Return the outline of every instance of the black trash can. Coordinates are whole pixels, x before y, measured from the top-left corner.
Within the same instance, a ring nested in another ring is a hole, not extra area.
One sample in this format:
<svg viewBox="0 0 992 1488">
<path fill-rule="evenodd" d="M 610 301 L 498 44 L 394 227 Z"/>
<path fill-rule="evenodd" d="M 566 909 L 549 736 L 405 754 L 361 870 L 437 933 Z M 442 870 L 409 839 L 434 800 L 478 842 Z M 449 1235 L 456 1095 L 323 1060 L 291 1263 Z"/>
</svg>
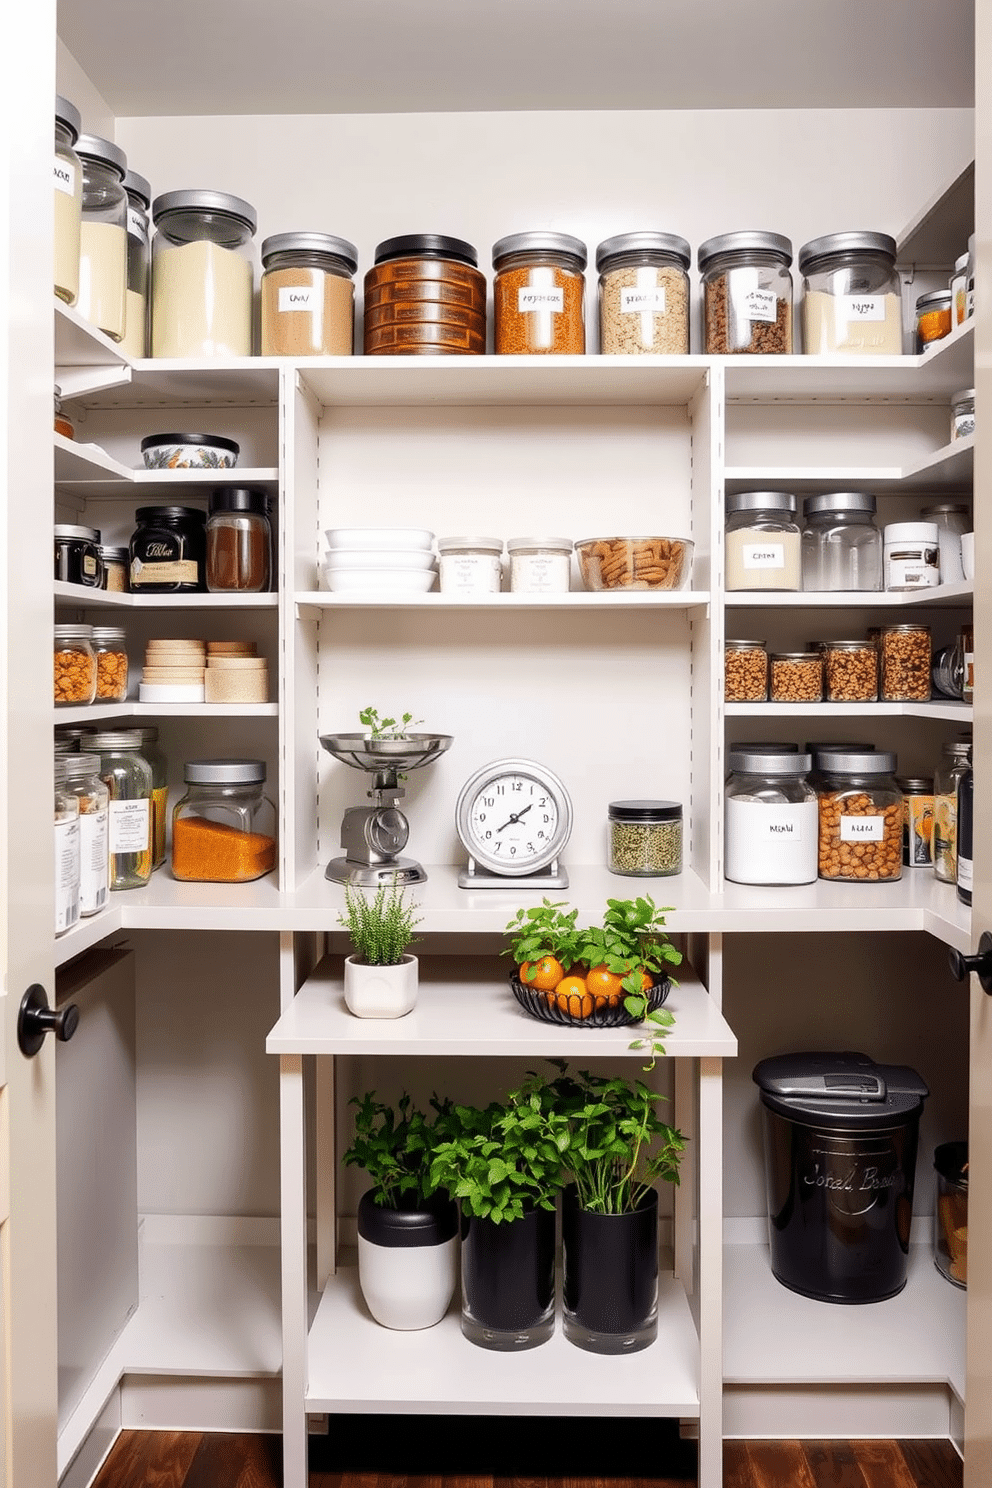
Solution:
<svg viewBox="0 0 992 1488">
<path fill-rule="evenodd" d="M 761 1091 L 772 1271 L 782 1285 L 816 1300 L 844 1303 L 870 1303 L 899 1293 L 906 1281 L 919 1120 L 928 1088 L 918 1074 L 908 1067 L 876 1064 L 864 1053 L 794 1053 L 761 1060 L 752 1073 Z"/>
</svg>

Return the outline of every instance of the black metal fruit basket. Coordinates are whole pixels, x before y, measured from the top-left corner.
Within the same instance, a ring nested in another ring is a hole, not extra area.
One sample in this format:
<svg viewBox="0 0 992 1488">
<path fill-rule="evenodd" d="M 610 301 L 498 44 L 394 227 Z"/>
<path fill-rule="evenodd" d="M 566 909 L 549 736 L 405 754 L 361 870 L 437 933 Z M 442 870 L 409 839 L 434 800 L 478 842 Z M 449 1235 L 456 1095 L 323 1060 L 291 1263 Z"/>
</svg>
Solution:
<svg viewBox="0 0 992 1488">
<path fill-rule="evenodd" d="M 623 996 L 615 1002 L 589 993 L 584 995 L 577 993 L 565 994 L 562 1005 L 553 993 L 534 988 L 523 983 L 515 972 L 511 972 L 509 978 L 511 988 L 517 1001 L 526 1012 L 542 1021 L 563 1026 L 602 1028 L 635 1026 L 644 1020 L 632 1015 L 624 1005 Z M 655 1011 L 663 1005 L 669 994 L 672 984 L 671 979 L 665 978 L 654 984 L 648 993 L 645 1014 Z"/>
</svg>

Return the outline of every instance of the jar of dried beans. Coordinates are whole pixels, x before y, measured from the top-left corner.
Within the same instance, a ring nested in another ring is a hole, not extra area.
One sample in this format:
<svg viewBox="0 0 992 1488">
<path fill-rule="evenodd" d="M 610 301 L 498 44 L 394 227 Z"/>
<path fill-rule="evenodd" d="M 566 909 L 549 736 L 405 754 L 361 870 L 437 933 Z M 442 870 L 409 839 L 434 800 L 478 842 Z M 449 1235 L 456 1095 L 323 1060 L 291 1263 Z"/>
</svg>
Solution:
<svg viewBox="0 0 992 1488">
<path fill-rule="evenodd" d="M 92 627 L 86 624 L 65 623 L 54 625 L 54 701 L 56 706 L 77 706 L 92 704 L 96 696 L 97 676 L 96 661 L 92 643 Z"/>
<path fill-rule="evenodd" d="M 876 700 L 878 695 L 878 657 L 876 648 L 870 641 L 844 640 L 830 640 L 822 643 L 820 648 L 823 661 L 826 702 L 866 702 Z"/>
<path fill-rule="evenodd" d="M 880 678 L 880 700 L 891 702 L 912 701 L 929 701 L 931 694 L 931 635 L 929 627 L 915 623 L 906 623 L 886 626 L 881 629 L 879 640 Z"/>
<path fill-rule="evenodd" d="M 546 230 L 513 234 L 498 241 L 493 247 L 495 350 L 498 354 L 582 354 L 585 350 L 584 309 L 584 269 L 588 258 L 585 244 L 570 235 Z"/>
<path fill-rule="evenodd" d="M 456 238 L 432 234 L 411 234 L 385 240 L 376 247 L 374 265 L 364 278 L 364 350 L 366 355 L 405 354 L 484 354 L 486 349 L 486 279 L 477 266 L 477 254 L 473 245 Z"/>
<path fill-rule="evenodd" d="M 768 656 L 763 641 L 737 639 L 725 641 L 724 669 L 725 675 L 724 694 L 726 702 L 737 702 L 766 701 L 768 693 Z"/>
<path fill-rule="evenodd" d="M 707 239 L 698 249 L 698 264 L 703 284 L 706 354 L 790 354 L 793 348 L 792 325 L 792 246 L 789 239 L 779 234 L 759 231 L 742 231 Z"/>
<path fill-rule="evenodd" d="M 896 881 L 902 875 L 903 796 L 894 778 L 896 755 L 887 752 L 875 751 L 863 753 L 834 753 L 823 757 L 823 779 L 819 792 L 819 836 L 818 863 L 820 878 L 858 882 Z"/>
<path fill-rule="evenodd" d="M 354 333 L 354 274 L 358 263 L 357 248 L 347 240 L 319 232 L 289 232 L 268 237 L 261 244 L 261 351 L 262 355 L 308 356 L 352 354 Z"/>
<path fill-rule="evenodd" d="M 771 654 L 769 661 L 769 699 L 774 702 L 794 703 L 821 702 L 823 695 L 823 661 L 820 652 L 816 651 Z"/>
<path fill-rule="evenodd" d="M 276 862 L 275 807 L 262 792 L 266 777 L 265 761 L 244 759 L 218 759 L 187 762 L 184 775 L 188 790 L 173 811 L 172 870 L 177 880 L 238 883 L 254 880 L 272 871 Z"/>
<path fill-rule="evenodd" d="M 102 701 L 122 701 L 127 698 L 128 680 L 128 658 L 126 646 L 126 633 L 123 628 L 107 626 L 93 626 L 92 631 L 92 642 L 96 660 L 97 679 L 96 698 Z"/>
<path fill-rule="evenodd" d="M 673 876 L 682 872 L 683 824 L 683 809 L 681 803 L 664 800 L 641 799 L 610 802 L 608 809 L 609 843 L 608 868 L 614 874 L 630 876 Z"/>
<path fill-rule="evenodd" d="M 684 355 L 689 353 L 689 284 L 687 271 L 691 262 L 691 247 L 683 238 L 662 232 L 638 231 L 618 235 L 602 242 L 597 249 L 596 263 L 599 274 L 600 352 L 634 355 L 652 353 Z"/>
</svg>

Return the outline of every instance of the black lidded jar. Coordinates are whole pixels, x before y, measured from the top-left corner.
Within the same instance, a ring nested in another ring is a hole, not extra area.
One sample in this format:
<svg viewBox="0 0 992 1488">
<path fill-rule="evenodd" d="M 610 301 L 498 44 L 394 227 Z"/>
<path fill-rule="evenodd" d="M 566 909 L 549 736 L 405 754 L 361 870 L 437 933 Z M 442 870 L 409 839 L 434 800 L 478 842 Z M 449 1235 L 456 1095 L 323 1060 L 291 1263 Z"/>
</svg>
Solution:
<svg viewBox="0 0 992 1488">
<path fill-rule="evenodd" d="M 99 589 L 103 580 L 103 565 L 100 553 L 101 532 L 97 529 L 69 524 L 56 524 L 54 528 L 54 576 L 56 580 Z"/>
<path fill-rule="evenodd" d="M 176 504 L 139 508 L 135 513 L 136 527 L 130 541 L 130 588 L 132 593 L 142 594 L 199 592 L 205 590 L 205 512 Z"/>
<path fill-rule="evenodd" d="M 477 267 L 478 255 L 474 246 L 457 238 L 433 234 L 408 234 L 385 240 L 376 246 L 374 267 L 364 276 L 364 351 L 366 355 L 484 354 L 486 349 L 486 279 Z"/>
</svg>

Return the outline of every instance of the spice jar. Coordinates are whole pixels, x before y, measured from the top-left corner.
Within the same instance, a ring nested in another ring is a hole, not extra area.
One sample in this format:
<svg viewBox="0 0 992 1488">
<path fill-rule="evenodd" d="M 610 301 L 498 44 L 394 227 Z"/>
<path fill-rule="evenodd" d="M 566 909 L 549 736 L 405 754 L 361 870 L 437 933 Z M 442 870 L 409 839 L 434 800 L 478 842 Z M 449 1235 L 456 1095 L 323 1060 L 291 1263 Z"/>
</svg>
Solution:
<svg viewBox="0 0 992 1488">
<path fill-rule="evenodd" d="M 705 352 L 712 355 L 750 353 L 792 353 L 792 246 L 788 238 L 772 232 L 748 231 L 726 234 L 709 239 L 699 247 L 697 257 L 703 285 L 705 336 Z"/>
<path fill-rule="evenodd" d="M 725 586 L 728 591 L 755 590 L 798 591 L 801 583 L 800 528 L 795 519 L 796 499 L 791 493 L 754 491 L 730 494 L 726 499 L 725 559 L 726 575 Z"/>
<path fill-rule="evenodd" d="M 159 730 L 157 726 L 143 726 L 133 730 L 140 736 L 140 752 L 152 771 L 151 819 L 152 847 L 152 868 L 157 869 L 164 862 L 166 854 L 167 799 L 168 793 L 168 759 L 158 744 Z"/>
<path fill-rule="evenodd" d="M 725 641 L 724 666 L 724 697 L 727 702 L 737 702 L 766 701 L 768 693 L 768 657 L 763 641 L 736 639 Z"/>
<path fill-rule="evenodd" d="M 128 591 L 129 550 L 125 547 L 99 545 L 98 550 L 102 571 L 101 587 L 108 592 L 124 593 Z"/>
<path fill-rule="evenodd" d="M 683 830 L 683 808 L 679 802 L 646 799 L 610 802 L 608 809 L 609 839 L 608 869 L 613 873 L 626 876 L 675 876 L 682 872 Z"/>
<path fill-rule="evenodd" d="M 61 300 L 70 305 L 75 305 L 78 299 L 82 189 L 82 169 L 80 160 L 73 147 L 80 134 L 81 118 L 77 109 L 63 97 L 55 95 L 54 175 L 54 292 Z"/>
<path fill-rule="evenodd" d="M 900 280 L 895 270 L 896 242 L 889 235 L 875 232 L 839 232 L 815 239 L 803 245 L 798 254 L 798 267 L 803 276 L 803 298 L 802 311 L 805 354 L 901 355 L 902 351 L 902 318 Z"/>
<path fill-rule="evenodd" d="M 96 662 L 92 642 L 92 626 L 78 623 L 66 623 L 54 625 L 54 701 L 56 706 L 76 706 L 92 704 L 96 695 Z"/>
<path fill-rule="evenodd" d="M 153 201 L 152 214 L 157 230 L 152 247 L 152 356 L 188 358 L 249 356 L 252 351 L 252 306 L 255 264 L 253 241 L 257 220 L 254 208 L 238 197 L 214 190 L 183 190 L 166 193 Z"/>
<path fill-rule="evenodd" d="M 949 502 L 940 502 L 922 508 L 920 515 L 924 522 L 933 523 L 938 528 L 940 584 L 944 584 L 963 581 L 964 576 L 962 560 L 961 541 L 963 534 L 972 530 L 972 523 L 968 507 L 964 504 Z"/>
<path fill-rule="evenodd" d="M 80 585 L 91 588 L 100 588 L 102 584 L 102 561 L 100 557 L 100 531 L 89 527 L 66 524 L 56 524 L 53 529 L 54 545 L 54 578 L 59 581 Z"/>
<path fill-rule="evenodd" d="M 730 881 L 749 884 L 792 885 L 814 882 L 817 876 L 817 797 L 808 780 L 811 763 L 810 754 L 797 752 L 767 753 L 745 745 L 728 756 L 730 774 L 725 787 L 725 876 Z"/>
<path fill-rule="evenodd" d="M 364 354 L 484 354 L 486 349 L 486 280 L 477 267 L 477 251 L 471 244 L 456 238 L 432 234 L 412 234 L 390 238 L 376 246 L 374 266 L 364 278 Z"/>
<path fill-rule="evenodd" d="M 79 291 L 76 307 L 81 315 L 115 341 L 123 341 L 126 323 L 127 253 L 127 199 L 123 184 L 127 168 L 126 156 L 118 146 L 98 136 L 81 134 L 75 143 L 83 171 L 80 241 Z"/>
<path fill-rule="evenodd" d="M 971 739 L 962 739 L 943 743 L 934 778 L 934 809 L 933 864 L 936 878 L 948 883 L 956 883 L 957 870 L 957 785 L 967 766 Z"/>
<path fill-rule="evenodd" d="M 54 385 L 54 409 L 53 424 L 54 432 L 68 439 L 75 439 L 75 430 L 72 421 L 63 410 L 61 398 L 61 387 Z"/>
<path fill-rule="evenodd" d="M 268 499 L 264 490 L 226 486 L 211 493 L 206 528 L 206 587 L 209 592 L 236 592 L 253 593 L 266 592 L 270 588 L 272 539 L 268 513 Z"/>
<path fill-rule="evenodd" d="M 882 701 L 926 701 L 930 699 L 931 639 L 929 627 L 915 623 L 905 623 L 882 627 L 879 640 L 880 672 L 880 696 Z"/>
<path fill-rule="evenodd" d="M 262 792 L 267 770 L 262 760 L 220 759 L 187 762 L 183 775 L 189 789 L 173 810 L 172 871 L 177 880 L 244 883 L 266 875 L 276 866 L 275 807 Z"/>
<path fill-rule="evenodd" d="M 967 437 L 975 433 L 975 388 L 967 388 L 954 394 L 951 401 L 951 441 Z"/>
<path fill-rule="evenodd" d="M 572 539 L 558 537 L 521 537 L 507 539 L 506 549 L 510 559 L 510 592 L 527 593 L 567 593 L 569 589 L 570 563 L 573 546 Z"/>
<path fill-rule="evenodd" d="M 882 589 L 883 567 L 883 539 L 874 522 L 876 499 L 873 494 L 856 492 L 817 493 L 804 499 L 805 528 L 801 537 L 802 585 L 804 591 L 878 591 Z"/>
<path fill-rule="evenodd" d="M 152 771 L 141 753 L 141 735 L 135 730 L 99 731 L 81 742 L 81 752 L 99 755 L 99 774 L 109 793 L 108 813 L 109 853 L 110 857 L 109 884 L 111 892 L 145 886 L 150 878 L 152 865 L 151 842 L 151 807 Z"/>
<path fill-rule="evenodd" d="M 585 350 L 584 308 L 584 270 L 587 260 L 586 247 L 579 239 L 559 232 L 535 231 L 514 234 L 501 239 L 493 245 L 495 349 L 497 354 L 582 354 Z"/>
<path fill-rule="evenodd" d="M 682 238 L 668 233 L 639 231 L 613 236 L 600 244 L 595 257 L 599 280 L 600 351 L 605 354 L 662 354 L 685 355 L 689 352 L 689 283 L 687 271 L 691 263 L 691 246 Z"/>
<path fill-rule="evenodd" d="M 99 776 L 97 760 L 90 754 L 73 753 L 62 760 L 65 791 L 74 796 L 78 804 L 80 861 L 79 890 L 79 912 L 82 917 L 88 917 L 106 908 L 109 898 L 109 792 Z"/>
<path fill-rule="evenodd" d="M 896 755 L 887 752 L 873 751 L 859 754 L 838 752 L 822 756 L 823 781 L 819 793 L 819 874 L 821 878 L 857 882 L 897 881 L 902 875 L 902 795 L 895 781 Z"/>
<path fill-rule="evenodd" d="M 896 776 L 896 782 L 903 795 L 903 824 L 902 857 L 903 865 L 913 867 L 933 867 L 934 781 L 928 777 Z"/>
<path fill-rule="evenodd" d="M 924 294 L 917 299 L 915 329 L 917 354 L 922 353 L 928 346 L 950 334 L 952 327 L 951 294 L 949 290 L 943 289 Z"/>
<path fill-rule="evenodd" d="M 135 593 L 183 593 L 203 590 L 205 565 L 205 513 L 198 509 L 175 505 L 138 508 L 135 515 L 137 525 L 130 541 L 130 590 Z"/>
<path fill-rule="evenodd" d="M 480 594 L 499 593 L 501 585 L 501 558 L 504 546 L 502 539 L 476 536 L 451 536 L 438 539 L 440 592 L 458 594 Z"/>
<path fill-rule="evenodd" d="M 821 642 L 826 702 L 866 702 L 876 700 L 878 695 L 878 657 L 876 648 L 870 641 L 846 640 L 830 640 Z"/>
<path fill-rule="evenodd" d="M 127 198 L 127 273 L 125 331 L 122 348 L 131 358 L 145 358 L 148 354 L 147 336 L 151 261 L 150 226 L 148 212 L 151 201 L 151 187 L 147 180 L 136 172 L 129 170 L 124 177 L 123 184 Z"/>
<path fill-rule="evenodd" d="M 54 761 L 54 861 L 55 919 L 54 932 L 56 936 L 64 934 L 78 922 L 80 911 L 80 858 L 79 803 L 74 794 L 67 789 L 63 758 Z"/>
<path fill-rule="evenodd" d="M 126 633 L 123 628 L 107 626 L 93 626 L 92 631 L 92 643 L 96 661 L 97 676 L 96 699 L 102 701 L 120 701 L 126 699 L 128 683 L 128 659 L 126 645 Z"/>
<path fill-rule="evenodd" d="M 261 350 L 262 354 L 299 357 L 324 355 L 351 356 L 354 339 L 354 275 L 358 261 L 357 248 L 347 240 L 320 232 L 289 232 L 264 238 L 261 247 Z"/>
<path fill-rule="evenodd" d="M 771 701 L 789 703 L 820 702 L 823 696 L 823 660 L 818 650 L 771 654 L 769 658 L 769 697 Z"/>
<path fill-rule="evenodd" d="M 941 583 L 939 532 L 937 524 L 928 522 L 903 522 L 887 524 L 884 529 L 884 558 L 885 590 L 891 592 L 908 592 L 937 586 Z"/>
</svg>

